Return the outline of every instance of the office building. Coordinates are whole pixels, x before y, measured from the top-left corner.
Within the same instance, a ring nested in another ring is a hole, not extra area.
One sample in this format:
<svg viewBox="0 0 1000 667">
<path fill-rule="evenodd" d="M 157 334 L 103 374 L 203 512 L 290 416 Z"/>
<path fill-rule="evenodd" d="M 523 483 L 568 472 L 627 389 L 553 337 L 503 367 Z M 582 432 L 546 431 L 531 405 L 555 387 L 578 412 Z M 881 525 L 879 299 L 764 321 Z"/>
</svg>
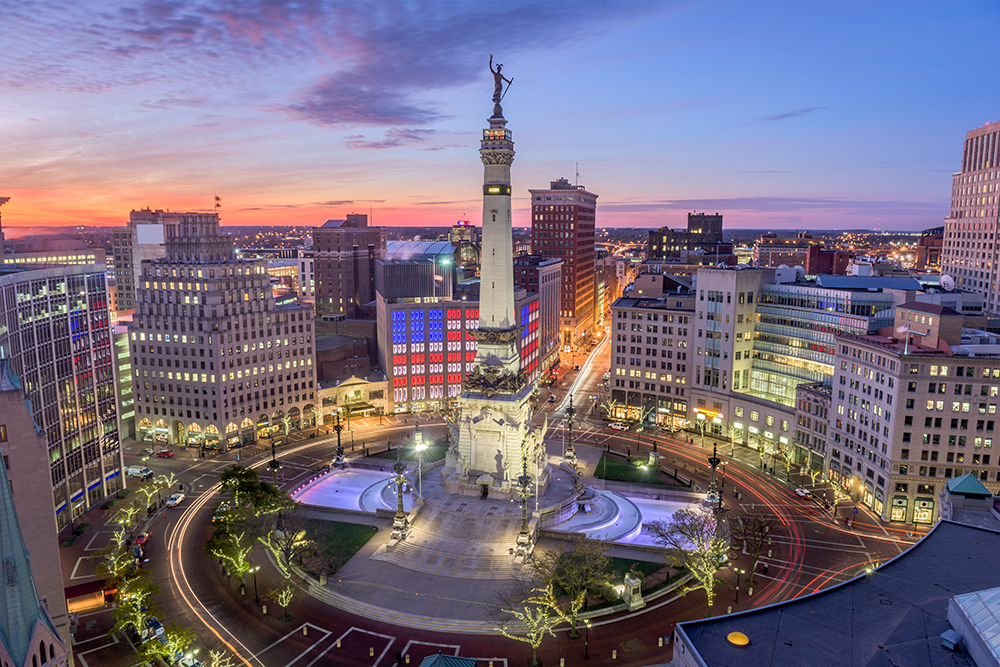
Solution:
<svg viewBox="0 0 1000 667">
<path fill-rule="evenodd" d="M 595 232 L 596 200 L 599 196 L 589 192 L 582 186 L 570 184 L 565 178 L 550 182 L 550 189 L 531 189 L 532 211 L 532 252 L 536 255 L 563 259 L 560 317 L 561 348 L 566 352 L 578 346 L 593 329 L 595 317 L 594 306 Z"/>
<path fill-rule="evenodd" d="M 69 525 L 72 519 L 123 487 L 115 380 L 115 363 L 104 269 L 99 264 L 40 268 L 0 266 L 0 359 L 8 360 L 12 374 L 16 375 L 31 406 L 31 416 L 45 434 L 47 450 L 44 460 L 51 503 L 55 510 L 55 530 Z"/>
<path fill-rule="evenodd" d="M 539 310 L 539 357 L 541 369 L 548 369 L 559 357 L 560 325 L 559 313 L 561 296 L 561 275 L 563 264 L 561 259 L 544 257 L 537 255 L 523 255 L 514 258 L 514 284 L 516 289 L 523 289 L 530 293 L 538 294 Z"/>
<path fill-rule="evenodd" d="M 945 229 L 943 226 L 924 230 L 919 237 L 915 251 L 914 266 L 915 269 L 940 269 L 941 265 L 941 258 L 944 240 L 944 233 Z"/>
<path fill-rule="evenodd" d="M 59 236 L 30 235 L 9 244 L 13 252 L 3 255 L 3 264 L 12 265 L 78 265 L 105 264 L 105 250 L 101 248 L 87 248 L 85 241 Z"/>
<path fill-rule="evenodd" d="M 477 245 L 481 244 L 482 229 L 474 225 L 469 221 L 459 221 L 449 230 L 449 241 L 454 244 L 465 242 Z"/>
<path fill-rule="evenodd" d="M 220 234 L 217 214 L 179 214 L 178 225 L 167 233 L 164 258 L 143 260 L 133 322 L 129 328 L 137 425 L 141 439 L 181 446 L 226 448 L 254 442 L 257 438 L 315 425 L 316 416 L 312 309 L 295 300 L 279 307 L 271 290 L 266 259 L 237 259 L 232 238 Z"/>
<path fill-rule="evenodd" d="M 1000 336 L 964 327 L 962 314 L 943 306 L 913 302 L 896 306 L 894 324 L 873 335 L 840 335 L 836 337 L 837 352 L 830 421 L 828 473 L 832 480 L 886 521 L 929 525 L 937 519 L 939 495 L 949 480 L 970 472 L 995 494 L 1000 492 L 1000 455 L 995 450 L 1000 398 Z"/>
<path fill-rule="evenodd" d="M 611 418 L 658 424 L 674 430 L 687 426 L 689 390 L 693 381 L 694 357 L 690 356 L 695 324 L 695 293 L 686 279 L 658 274 L 638 275 L 633 286 L 613 303 L 611 326 L 611 362 L 608 399 L 605 406 Z"/>
<path fill-rule="evenodd" d="M 116 296 L 115 311 L 122 312 L 134 310 L 137 282 L 143 260 L 160 258 L 165 255 L 165 239 L 175 233 L 182 216 L 195 214 L 178 213 L 147 208 L 131 211 L 127 228 L 113 230 L 112 239 L 113 262 L 116 281 Z"/>
<path fill-rule="evenodd" d="M 986 296 L 986 309 L 992 313 L 1000 312 L 1000 237 L 998 233 L 1000 186 L 1000 123 L 994 122 L 967 132 L 959 171 L 953 175 L 950 213 L 945 222 L 941 267 L 942 273 L 953 277 L 958 287 L 976 291 Z"/>
<path fill-rule="evenodd" d="M 129 326 L 132 320 L 131 314 L 112 320 L 115 368 L 116 390 L 116 395 L 118 403 L 118 423 L 121 440 L 135 440 L 139 438 L 136 428 L 133 382 L 132 362 L 129 341 Z"/>
<path fill-rule="evenodd" d="M 8 359 L 0 359 L 0 451 L 4 457 L 0 469 L 0 557 L 4 562 L 5 585 L 0 588 L 0 661 L 7 666 L 32 667 L 41 665 L 64 666 L 68 664 L 70 635 L 57 537 L 54 530 L 55 516 L 49 492 L 47 438 L 34 423 L 25 395 Z"/>
<path fill-rule="evenodd" d="M 364 314 L 362 307 L 375 300 L 375 263 L 384 255 L 386 248 L 386 232 L 384 228 L 368 227 L 368 216 L 364 214 L 350 214 L 343 220 L 329 220 L 321 226 L 313 229 L 313 260 L 315 271 L 315 295 L 317 316 L 323 318 L 354 318 Z"/>
<path fill-rule="evenodd" d="M 298 294 L 300 299 L 309 303 L 315 303 L 316 286 L 315 275 L 314 252 L 310 249 L 300 249 L 297 250 L 297 257 L 299 266 L 298 281 Z"/>
<path fill-rule="evenodd" d="M 715 266 L 719 264 L 736 265 L 733 244 L 723 242 L 723 216 L 719 214 L 689 213 L 687 217 L 687 230 L 674 230 L 665 226 L 658 229 L 650 230 L 647 245 L 647 260 L 660 261 L 665 263 L 694 264 L 706 266 Z"/>
</svg>

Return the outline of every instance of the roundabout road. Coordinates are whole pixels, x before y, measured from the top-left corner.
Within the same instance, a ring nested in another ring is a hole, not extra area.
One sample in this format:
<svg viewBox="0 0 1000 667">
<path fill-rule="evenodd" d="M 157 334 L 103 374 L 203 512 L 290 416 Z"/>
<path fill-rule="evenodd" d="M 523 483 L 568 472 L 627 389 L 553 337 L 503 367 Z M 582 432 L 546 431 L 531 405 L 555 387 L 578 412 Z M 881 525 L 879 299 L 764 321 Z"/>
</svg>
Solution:
<svg viewBox="0 0 1000 667">
<path fill-rule="evenodd" d="M 493 660 L 495 665 L 520 664 L 531 654 L 528 645 L 498 636 L 476 636 L 430 632 L 373 621 L 326 605 L 300 591 L 288 609 L 294 620 L 279 621 L 280 608 L 262 598 L 280 583 L 280 576 L 258 549 L 253 561 L 262 567 L 256 579 L 262 602 L 269 607 L 267 616 L 254 601 L 252 580 L 247 580 L 247 594 L 243 597 L 203 549 L 211 533 L 210 508 L 219 485 L 215 484 L 189 496 L 190 503 L 167 530 L 169 580 L 161 604 L 166 619 L 197 631 L 203 656 L 208 648 L 229 650 L 245 665 L 257 667 L 309 667 L 314 664 L 387 666 L 395 664 L 397 651 L 418 665 L 422 656 L 442 652 Z M 731 513 L 750 503 L 774 514 L 783 528 L 762 560 L 770 566 L 768 576 L 758 574 L 757 590 L 748 601 L 744 579 L 739 604 L 734 604 L 734 582 L 731 570 L 720 571 L 722 582 L 717 590 L 716 613 L 724 613 L 729 605 L 743 609 L 791 598 L 849 579 L 870 563 L 899 554 L 907 544 L 894 534 L 857 533 L 835 524 L 819 506 L 800 500 L 789 487 L 755 466 L 755 453 L 737 450 L 735 457 L 728 457 L 723 498 Z M 703 594 L 693 593 L 681 599 L 670 598 L 640 613 L 642 623 L 629 622 L 630 614 L 600 620 L 590 631 L 590 659 L 605 662 L 616 649 L 620 665 L 645 665 L 669 662 L 671 649 L 658 647 L 658 638 L 671 634 L 676 621 L 704 617 L 707 611 Z M 706 450 L 667 436 L 642 434 L 643 454 L 655 441 L 665 466 L 673 460 L 701 485 L 707 485 Z M 574 429 L 576 443 L 622 452 L 635 447 L 635 434 L 619 433 L 584 421 Z M 561 656 L 569 664 L 580 664 L 585 648 L 582 642 L 570 640 L 560 631 L 555 639 L 547 637 L 538 652 L 547 664 L 557 664 Z M 336 445 L 333 437 L 284 445 L 281 457 L 309 456 L 317 462 L 329 457 Z M 401 437 L 413 424 L 358 429 L 367 441 Z M 263 453 L 249 464 L 261 469 L 270 457 Z M 444 437 L 441 423 L 419 427 Z M 559 438 L 563 424 L 554 424 L 549 439 Z M 734 483 L 741 493 L 741 501 L 733 499 Z M 750 567 L 745 555 L 737 561 L 741 567 Z"/>
</svg>

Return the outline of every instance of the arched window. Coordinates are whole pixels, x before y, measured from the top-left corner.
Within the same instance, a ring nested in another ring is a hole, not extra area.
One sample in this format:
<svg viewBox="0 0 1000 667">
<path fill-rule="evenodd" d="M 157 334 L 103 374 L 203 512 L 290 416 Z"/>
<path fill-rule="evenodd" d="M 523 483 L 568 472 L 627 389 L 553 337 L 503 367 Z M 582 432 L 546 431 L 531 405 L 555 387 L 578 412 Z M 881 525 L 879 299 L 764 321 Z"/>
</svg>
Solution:
<svg viewBox="0 0 1000 667">
<path fill-rule="evenodd" d="M 49 647 L 49 657 L 50 659 L 54 659 L 55 657 L 54 644 L 50 644 Z"/>
<path fill-rule="evenodd" d="M 39 655 L 41 656 L 41 660 L 42 664 L 47 664 L 47 653 L 45 647 L 44 641 L 40 641 L 39 646 Z"/>
</svg>

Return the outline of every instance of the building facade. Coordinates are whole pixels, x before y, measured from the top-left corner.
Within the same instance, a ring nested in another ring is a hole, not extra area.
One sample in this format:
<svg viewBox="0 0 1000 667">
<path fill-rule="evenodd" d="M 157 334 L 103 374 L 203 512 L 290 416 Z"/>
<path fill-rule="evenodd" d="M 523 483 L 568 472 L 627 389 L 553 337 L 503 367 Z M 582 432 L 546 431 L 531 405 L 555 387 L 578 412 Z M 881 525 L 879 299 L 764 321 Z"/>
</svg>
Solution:
<svg viewBox="0 0 1000 667">
<path fill-rule="evenodd" d="M 689 358 L 695 325 L 695 294 L 689 286 L 663 275 L 640 275 L 632 288 L 612 305 L 611 336 L 611 362 L 608 399 L 604 406 L 611 418 L 660 424 L 672 429 L 685 428 L 688 422 L 690 391 L 693 380 L 694 357 Z"/>
<path fill-rule="evenodd" d="M 537 255 L 523 255 L 514 258 L 514 287 L 538 294 L 539 310 L 539 357 L 541 370 L 548 368 L 559 358 L 560 328 L 559 312 L 561 297 L 561 275 L 563 264 L 561 259 L 544 257 Z"/>
<path fill-rule="evenodd" d="M 69 525 L 71 520 L 122 487 L 123 462 L 119 438 L 115 378 L 115 364 L 104 266 L 91 265 L 33 269 L 0 267 L 0 358 L 9 359 L 13 374 L 17 375 L 32 409 L 33 420 L 46 434 L 51 500 L 55 510 L 57 529 Z"/>
<path fill-rule="evenodd" d="M 998 226 L 1000 205 L 1000 123 L 995 122 L 967 132 L 964 145 L 960 171 L 953 175 L 950 215 L 945 221 L 941 267 L 942 273 L 951 275 L 959 287 L 976 291 L 984 294 L 988 311 L 992 313 L 1000 312 L 1000 264 L 997 258 L 1000 239 Z"/>
<path fill-rule="evenodd" d="M 386 232 L 384 228 L 368 227 L 367 214 L 349 214 L 345 220 L 330 220 L 313 230 L 313 262 L 315 270 L 315 293 L 317 316 L 324 318 L 354 318 L 358 316 L 360 307 L 375 300 L 375 262 L 384 255 L 386 248 Z"/>
<path fill-rule="evenodd" d="M 536 255 L 559 258 L 564 261 L 562 276 L 562 303 L 560 309 L 561 346 L 564 351 L 571 349 L 584 341 L 593 328 L 595 318 L 594 303 L 595 235 L 596 205 L 597 195 L 587 191 L 583 186 L 573 185 L 565 178 L 550 182 L 550 189 L 530 189 L 532 204 L 532 252 Z"/>
<path fill-rule="evenodd" d="M 830 420 L 828 474 L 846 493 L 859 500 L 884 520 L 909 524 L 932 524 L 938 517 L 939 496 L 949 480 L 971 472 L 995 494 L 1000 492 L 1000 461 L 994 451 L 997 429 L 997 406 L 1000 401 L 1000 337 L 962 327 L 963 315 L 946 307 L 913 302 L 897 307 L 893 335 L 839 336 Z"/>
<path fill-rule="evenodd" d="M 294 428 L 304 428 L 316 424 L 313 330 L 312 308 L 298 302 L 278 306 L 272 293 L 265 259 L 237 260 L 232 238 L 220 235 L 217 214 L 184 214 L 166 240 L 166 257 L 143 261 L 136 311 L 129 329 L 137 426 L 141 439 L 182 446 L 230 448 Z"/>
</svg>

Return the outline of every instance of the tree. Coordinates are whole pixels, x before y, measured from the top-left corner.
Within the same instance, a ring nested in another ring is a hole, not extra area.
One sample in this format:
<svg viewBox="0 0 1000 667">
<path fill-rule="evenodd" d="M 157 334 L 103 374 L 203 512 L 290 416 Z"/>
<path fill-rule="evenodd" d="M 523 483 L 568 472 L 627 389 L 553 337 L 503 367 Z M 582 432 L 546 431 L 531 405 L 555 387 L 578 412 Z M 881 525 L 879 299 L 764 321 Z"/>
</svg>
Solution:
<svg viewBox="0 0 1000 667">
<path fill-rule="evenodd" d="M 296 589 L 289 580 L 286 579 L 284 585 L 278 589 L 274 589 L 269 597 L 283 607 L 283 615 L 278 619 L 284 621 L 291 620 L 292 617 L 287 613 L 287 608 L 295 597 Z"/>
<path fill-rule="evenodd" d="M 741 545 L 745 547 L 751 559 L 750 579 L 748 584 L 753 585 L 756 565 L 764 548 L 770 537 L 779 530 L 779 524 L 774 517 L 758 509 L 748 509 L 744 508 L 742 513 L 736 516 L 733 521 L 732 539 L 735 547 Z"/>
<path fill-rule="evenodd" d="M 160 593 L 159 587 L 152 583 L 152 579 L 147 571 L 136 568 L 130 575 L 119 582 L 116 597 L 116 606 L 112 616 L 115 622 L 109 634 L 122 630 L 133 629 L 138 632 L 144 628 L 148 619 L 158 615 L 158 611 L 152 599 Z"/>
<path fill-rule="evenodd" d="M 610 559 L 604 552 L 609 548 L 606 543 L 596 539 L 585 538 L 575 540 L 570 544 L 562 544 L 541 554 L 536 553 L 533 564 L 534 573 L 543 584 L 551 586 L 553 591 L 563 593 L 567 598 L 554 606 L 554 610 L 571 625 L 570 637 L 578 637 L 579 633 L 576 626 L 578 613 L 583 608 L 588 591 L 598 590 L 608 583 L 610 564 Z"/>
<path fill-rule="evenodd" d="M 223 651 L 213 650 L 209 650 L 209 657 L 207 667 L 233 667 L 233 662 L 232 657 Z"/>
<path fill-rule="evenodd" d="M 111 507 L 106 514 L 109 515 L 110 521 L 122 527 L 126 532 L 130 540 L 133 535 L 132 531 L 136 516 L 142 511 L 146 511 L 146 507 L 141 505 L 140 500 L 136 493 L 130 496 L 120 500 Z"/>
<path fill-rule="evenodd" d="M 257 494 L 261 481 L 256 470 L 234 464 L 224 469 L 219 478 L 221 492 L 231 493 L 234 508 L 239 508 L 245 505 L 253 505 L 253 497 Z"/>
<path fill-rule="evenodd" d="M 172 663 L 177 661 L 182 657 L 185 650 L 198 638 L 194 631 L 174 625 L 165 628 L 164 632 L 158 640 L 146 641 L 137 650 L 140 657 L 155 663 L 156 658 L 163 658 Z"/>
<path fill-rule="evenodd" d="M 282 516 L 281 527 L 259 535 L 258 539 L 275 557 L 275 561 L 285 577 L 289 578 L 291 574 L 290 565 L 313 547 L 313 542 L 307 538 L 307 533 L 304 520 L 300 515 L 294 514 Z"/>
<path fill-rule="evenodd" d="M 225 524 L 217 525 L 210 540 L 205 545 L 206 552 L 213 556 L 221 559 L 229 565 L 230 569 L 241 581 L 250 568 L 248 558 L 253 548 L 253 543 L 247 534 L 247 530 L 232 530 Z"/>
<path fill-rule="evenodd" d="M 496 628 L 503 636 L 529 644 L 532 648 L 532 665 L 538 665 L 537 650 L 546 634 L 556 637 L 553 630 L 561 619 L 560 614 L 551 614 L 557 606 L 551 584 L 544 584 L 534 579 L 515 579 L 510 587 L 496 594 L 494 607 L 490 612 L 496 622 Z"/>
<path fill-rule="evenodd" d="M 728 549 L 728 539 L 722 532 L 715 516 L 699 509 L 683 509 L 676 512 L 669 520 L 644 523 L 642 528 L 652 533 L 655 544 L 667 550 L 675 565 L 681 566 L 691 572 L 698 584 L 682 591 L 682 594 L 691 590 L 704 589 L 711 610 L 714 600 L 714 588 L 717 581 L 716 574 L 723 565 Z"/>
</svg>

